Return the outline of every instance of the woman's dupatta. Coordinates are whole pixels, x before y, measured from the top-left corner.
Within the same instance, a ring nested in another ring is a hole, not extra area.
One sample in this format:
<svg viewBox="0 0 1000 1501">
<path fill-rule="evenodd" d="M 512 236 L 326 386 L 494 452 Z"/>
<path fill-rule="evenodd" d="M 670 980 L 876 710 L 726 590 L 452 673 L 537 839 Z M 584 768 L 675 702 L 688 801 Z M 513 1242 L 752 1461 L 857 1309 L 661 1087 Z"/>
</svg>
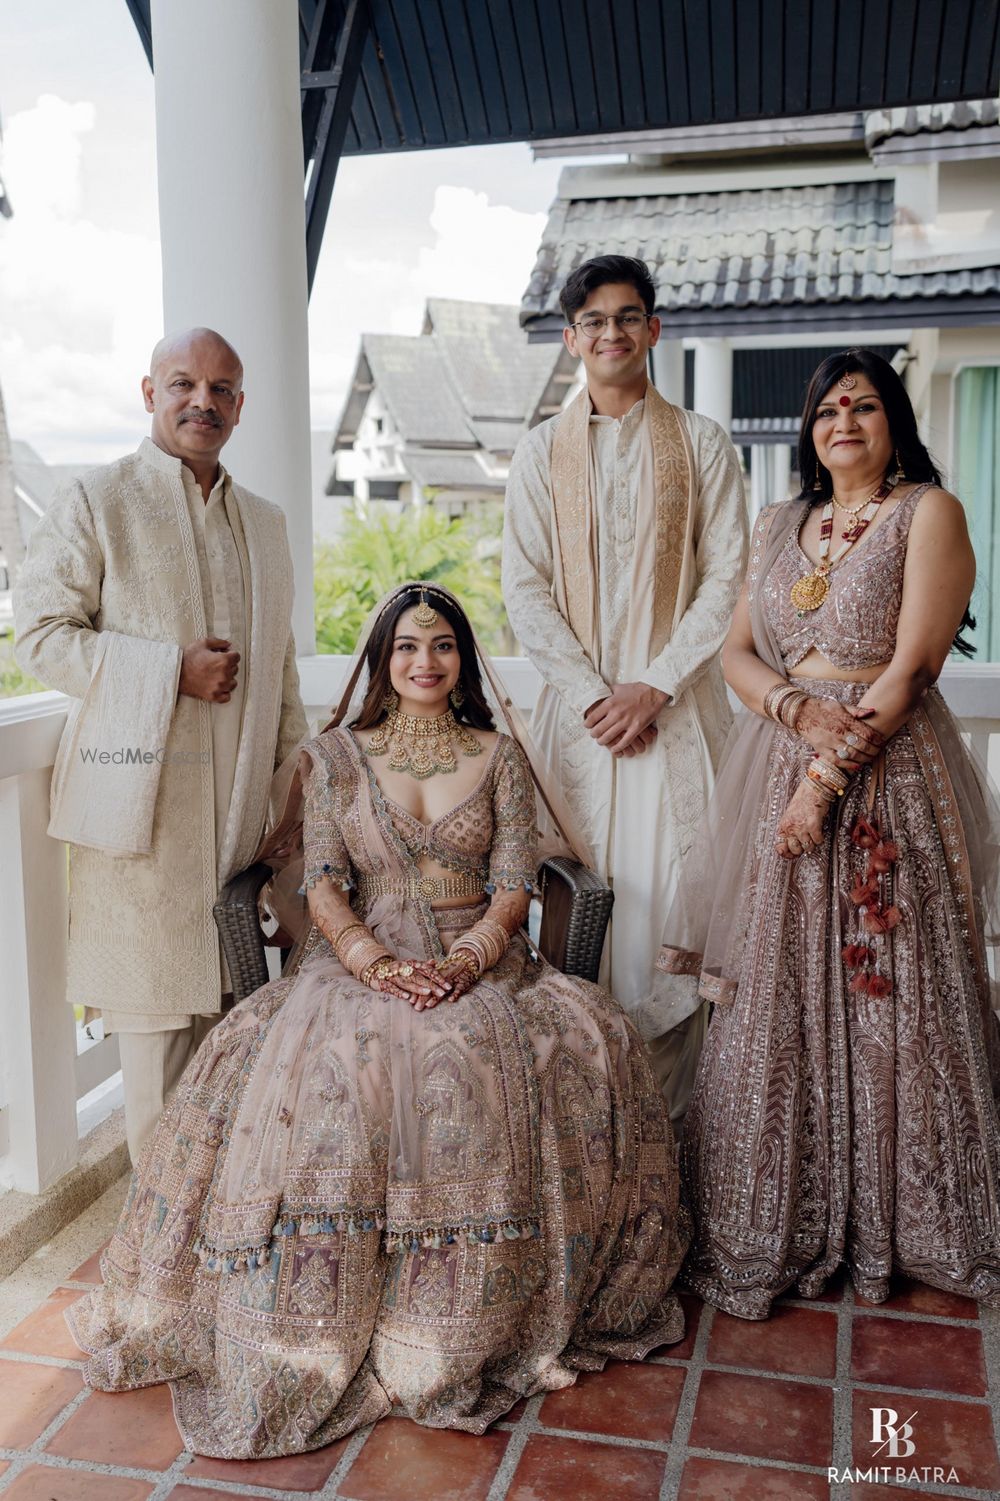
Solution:
<svg viewBox="0 0 1000 1501">
<path fill-rule="evenodd" d="M 695 1009 L 699 999 L 722 1004 L 732 1002 L 742 970 L 748 922 L 755 897 L 755 875 L 761 856 L 759 841 L 771 788 L 771 769 L 776 737 L 788 732 L 762 716 L 745 709 L 737 715 L 721 759 L 715 787 L 700 832 L 687 856 L 666 929 L 670 937 L 657 962 L 661 981 L 673 997 L 678 1021 Z M 969 929 L 975 936 L 977 970 L 985 1008 L 989 1010 L 991 993 L 987 949 L 996 949 L 1000 932 L 1000 801 L 984 767 L 977 765 L 962 743 L 956 725 L 939 694 L 932 689 L 911 716 L 909 726 L 922 761 L 942 836 L 949 847 L 949 877 L 960 903 L 969 914 Z M 780 648 L 765 611 L 763 585 L 791 533 L 797 535 L 811 507 L 807 500 L 797 499 L 770 507 L 758 518 L 752 543 L 747 585 L 754 649 L 762 661 L 783 679 L 788 677 Z M 782 901 L 795 865 L 787 863 Z M 803 771 L 809 748 L 803 743 Z"/>
</svg>

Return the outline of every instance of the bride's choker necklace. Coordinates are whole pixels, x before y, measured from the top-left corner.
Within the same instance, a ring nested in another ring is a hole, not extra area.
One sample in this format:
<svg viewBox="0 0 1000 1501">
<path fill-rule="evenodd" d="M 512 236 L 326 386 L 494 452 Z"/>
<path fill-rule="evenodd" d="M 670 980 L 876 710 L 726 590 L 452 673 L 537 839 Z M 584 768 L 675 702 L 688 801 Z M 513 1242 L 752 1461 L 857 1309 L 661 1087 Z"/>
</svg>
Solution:
<svg viewBox="0 0 1000 1501">
<path fill-rule="evenodd" d="M 458 723 L 450 709 L 435 717 L 411 716 L 394 709 L 376 729 L 364 750 L 367 756 L 389 755 L 388 769 L 409 775 L 418 780 L 423 780 L 439 772 L 448 773 L 457 771 L 456 744 L 464 756 L 476 756 L 482 753 L 483 746 L 467 727 Z"/>
</svg>

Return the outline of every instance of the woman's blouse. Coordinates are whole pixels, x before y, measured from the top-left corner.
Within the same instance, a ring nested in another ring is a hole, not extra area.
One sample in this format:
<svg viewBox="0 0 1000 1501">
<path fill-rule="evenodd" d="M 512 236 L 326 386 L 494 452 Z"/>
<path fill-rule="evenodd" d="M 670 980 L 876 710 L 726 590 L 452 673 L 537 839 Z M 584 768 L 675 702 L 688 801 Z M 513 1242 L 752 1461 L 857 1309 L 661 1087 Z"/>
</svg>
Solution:
<svg viewBox="0 0 1000 1501">
<path fill-rule="evenodd" d="M 886 521 L 857 544 L 829 574 L 830 591 L 820 608 L 800 615 L 789 595 L 795 582 L 814 567 L 800 547 L 797 533 L 791 532 L 762 586 L 764 610 L 787 668 L 796 667 L 814 648 L 841 670 L 856 670 L 888 662 L 894 654 L 908 534 L 917 503 L 931 486 L 923 483 L 902 498 Z M 840 544 L 842 513 L 835 513 L 831 552 Z"/>
<path fill-rule="evenodd" d="M 533 888 L 537 872 L 537 822 L 534 784 L 526 757 L 513 738 L 501 733 L 486 755 L 482 777 L 476 787 L 447 813 L 426 825 L 386 795 L 379 786 L 372 766 L 349 731 L 337 728 L 317 738 L 307 747 L 314 765 L 306 785 L 303 833 L 306 888 L 327 877 L 348 889 L 359 875 L 381 876 L 363 837 L 362 800 L 370 798 L 384 831 L 418 875 L 420 860 L 427 858 L 450 871 L 481 874 L 485 890 Z"/>
</svg>

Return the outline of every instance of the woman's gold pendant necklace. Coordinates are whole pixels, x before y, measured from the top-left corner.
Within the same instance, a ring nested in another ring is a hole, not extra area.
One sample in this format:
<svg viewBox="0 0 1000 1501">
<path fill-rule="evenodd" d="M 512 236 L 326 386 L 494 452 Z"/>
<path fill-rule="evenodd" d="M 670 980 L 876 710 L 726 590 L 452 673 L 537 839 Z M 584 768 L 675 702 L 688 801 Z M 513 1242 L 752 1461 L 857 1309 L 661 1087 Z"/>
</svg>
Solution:
<svg viewBox="0 0 1000 1501">
<path fill-rule="evenodd" d="M 820 559 L 811 571 L 798 579 L 790 589 L 790 600 L 800 617 L 819 608 L 825 601 L 830 591 L 829 574 L 864 533 L 884 500 L 891 492 L 896 482 L 896 475 L 883 481 L 863 506 L 852 511 L 833 500 L 826 502 L 822 514 L 819 549 Z M 842 534 L 842 543 L 831 558 L 830 552 L 835 504 L 852 517 Z"/>
<path fill-rule="evenodd" d="M 388 768 L 422 781 L 437 773 L 451 773 L 457 771 L 456 745 L 466 757 L 482 754 L 482 744 L 468 728 L 456 721 L 450 709 L 444 714 L 432 718 L 406 715 L 398 711 L 392 712 L 375 730 L 365 749 L 365 755 L 374 756 L 389 755 Z"/>
</svg>

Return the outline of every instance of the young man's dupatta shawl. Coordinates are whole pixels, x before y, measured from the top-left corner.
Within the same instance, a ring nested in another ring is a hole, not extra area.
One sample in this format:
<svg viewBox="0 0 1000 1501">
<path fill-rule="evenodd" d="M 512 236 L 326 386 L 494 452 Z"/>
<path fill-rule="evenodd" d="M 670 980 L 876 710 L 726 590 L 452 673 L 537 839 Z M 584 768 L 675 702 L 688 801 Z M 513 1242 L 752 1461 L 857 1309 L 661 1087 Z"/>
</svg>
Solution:
<svg viewBox="0 0 1000 1501">
<path fill-rule="evenodd" d="M 637 557 L 630 619 L 652 608 L 653 624 L 650 659 L 663 649 L 688 602 L 687 574 L 693 554 L 692 456 L 686 430 L 675 408 L 648 383 L 645 396 L 646 433 L 652 446 L 643 459 L 652 465 L 653 487 L 640 486 L 640 506 L 646 494 L 654 494 L 655 514 L 636 516 L 636 535 L 652 539 L 649 552 Z M 588 431 L 592 407 L 586 388 L 569 406 L 554 430 L 551 454 L 551 484 L 554 512 L 555 599 L 558 607 L 598 671 L 600 655 L 597 538 L 594 477 Z"/>
<path fill-rule="evenodd" d="M 303 872 L 302 835 L 304 804 L 303 778 L 308 775 L 312 765 L 302 743 L 288 756 L 273 778 L 271 794 L 272 821 L 254 858 L 271 865 L 277 873 L 267 889 L 267 905 L 285 933 L 300 945 L 306 943 L 312 926 L 302 885 Z M 472 632 L 485 696 L 498 729 L 509 733 L 527 757 L 536 789 L 540 827 L 544 833 L 539 857 L 563 854 L 584 861 L 586 846 L 556 786 L 550 767 L 539 751 L 491 661 Z M 369 685 L 365 655 L 371 632 L 380 616 L 402 593 L 422 586 L 419 580 L 392 588 L 375 606 L 361 632 L 338 705 L 321 733 L 350 722 L 360 711 Z M 456 610 L 465 613 L 458 598 L 440 583 L 424 581 L 423 587 L 448 599 Z"/>
<path fill-rule="evenodd" d="M 695 1009 L 699 999 L 725 1004 L 733 1000 L 742 969 L 747 926 L 753 900 L 759 831 L 767 801 L 775 737 L 786 731 L 759 715 L 745 710 L 737 716 L 721 761 L 715 789 L 700 833 L 687 857 L 666 927 L 668 938 L 658 960 L 659 985 L 670 996 L 674 1024 Z M 986 948 L 996 948 L 1000 931 L 1000 805 L 984 768 L 975 766 L 939 694 L 928 694 L 909 720 L 934 804 L 938 823 L 950 845 L 949 877 L 981 951 L 974 954 L 982 992 L 987 1004 L 991 993 Z M 787 679 L 780 648 L 763 609 L 763 584 L 791 533 L 798 534 L 809 510 L 809 501 L 796 500 L 775 505 L 759 520 L 754 536 L 747 582 L 754 650 L 765 664 Z"/>
</svg>

